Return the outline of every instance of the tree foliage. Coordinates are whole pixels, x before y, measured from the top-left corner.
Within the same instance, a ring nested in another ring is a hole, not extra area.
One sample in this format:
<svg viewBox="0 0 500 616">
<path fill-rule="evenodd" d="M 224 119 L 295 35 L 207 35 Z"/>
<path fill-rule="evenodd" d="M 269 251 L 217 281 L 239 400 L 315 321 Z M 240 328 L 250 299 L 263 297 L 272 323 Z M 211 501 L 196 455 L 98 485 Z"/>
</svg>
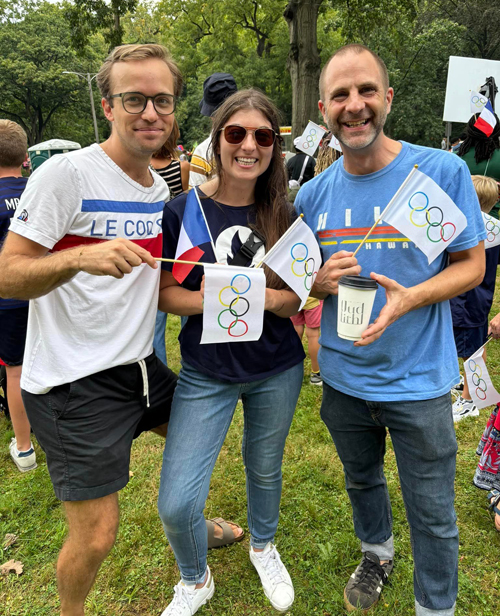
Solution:
<svg viewBox="0 0 500 616">
<path fill-rule="evenodd" d="M 61 74 L 63 70 L 95 72 L 111 47 L 120 43 L 161 42 L 168 47 L 182 70 L 185 80 L 185 89 L 176 114 L 180 125 L 182 142 L 188 149 L 208 135 L 211 120 L 198 114 L 204 79 L 214 72 L 228 72 L 234 75 L 239 88 L 256 86 L 270 96 L 282 112 L 284 124 L 292 124 L 296 135 L 309 119 L 317 121 L 317 85 L 319 68 L 337 48 L 348 42 L 360 42 L 369 46 L 385 60 L 395 92 L 393 107 L 386 126 L 391 136 L 426 145 L 438 145 L 443 133 L 442 115 L 449 55 L 460 55 L 500 59 L 500 5 L 490 0 L 291 0 L 223 0 L 209 3 L 204 0 L 75 0 L 63 5 L 33 0 L 21 0 L 16 4 L 0 0 L 0 84 L 3 89 L 0 113 L 24 124 L 31 143 L 52 136 L 72 138 L 86 145 L 91 142 L 93 133 L 87 89 L 84 80 Z M 101 137 L 109 129 L 98 111 Z"/>
<path fill-rule="evenodd" d="M 97 66 L 96 59 L 89 55 L 83 60 L 78 58 L 71 46 L 69 27 L 59 6 L 46 2 L 38 4 L 29 3 L 22 14 L 13 19 L 8 18 L 0 22 L 0 46 L 2 53 L 0 60 L 0 87 L 2 91 L 2 98 L 0 102 L 0 114 L 19 123 L 27 133 L 30 145 L 40 142 L 57 119 L 69 111 L 74 117 L 83 109 L 90 108 L 88 92 L 75 77 L 62 73 L 67 70 L 86 71 L 93 60 Z M 91 118 L 89 110 L 89 123 L 92 130 Z"/>
</svg>

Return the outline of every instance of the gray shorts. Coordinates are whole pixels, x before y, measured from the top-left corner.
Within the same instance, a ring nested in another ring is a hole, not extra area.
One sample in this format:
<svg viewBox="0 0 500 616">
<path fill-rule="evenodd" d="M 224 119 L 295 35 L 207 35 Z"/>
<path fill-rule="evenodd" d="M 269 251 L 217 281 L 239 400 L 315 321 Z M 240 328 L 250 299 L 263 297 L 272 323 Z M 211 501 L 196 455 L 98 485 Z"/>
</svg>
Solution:
<svg viewBox="0 0 500 616">
<path fill-rule="evenodd" d="M 129 466 L 132 441 L 144 431 L 150 430 L 168 422 L 173 395 L 177 380 L 177 376 L 152 354 L 145 361 L 149 391 L 149 408 L 144 390 L 144 378 L 139 363 L 118 366 L 51 389 L 48 393 L 39 396 L 22 390 L 23 399 L 29 420 L 38 441 L 46 455 L 47 463 L 56 496 L 63 501 L 77 501 L 94 499 L 112 494 L 123 488 L 129 480 Z"/>
</svg>

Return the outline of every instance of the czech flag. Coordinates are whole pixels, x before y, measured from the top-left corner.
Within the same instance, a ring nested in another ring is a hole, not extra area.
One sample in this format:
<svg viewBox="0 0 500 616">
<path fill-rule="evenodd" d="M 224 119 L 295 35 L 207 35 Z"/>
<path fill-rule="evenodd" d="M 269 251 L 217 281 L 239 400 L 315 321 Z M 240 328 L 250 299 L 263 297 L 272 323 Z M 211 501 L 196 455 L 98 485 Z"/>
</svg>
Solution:
<svg viewBox="0 0 500 616">
<path fill-rule="evenodd" d="M 196 188 L 193 188 L 188 194 L 179 237 L 175 255 L 175 259 L 194 261 L 198 262 L 205 253 L 199 246 L 211 242 L 211 237 L 199 199 Z M 172 273 L 178 283 L 182 284 L 193 268 L 193 264 L 174 263 Z"/>
<path fill-rule="evenodd" d="M 497 123 L 492 106 L 490 101 L 488 100 L 474 125 L 474 127 L 478 129 L 489 137 L 492 133 Z"/>
</svg>

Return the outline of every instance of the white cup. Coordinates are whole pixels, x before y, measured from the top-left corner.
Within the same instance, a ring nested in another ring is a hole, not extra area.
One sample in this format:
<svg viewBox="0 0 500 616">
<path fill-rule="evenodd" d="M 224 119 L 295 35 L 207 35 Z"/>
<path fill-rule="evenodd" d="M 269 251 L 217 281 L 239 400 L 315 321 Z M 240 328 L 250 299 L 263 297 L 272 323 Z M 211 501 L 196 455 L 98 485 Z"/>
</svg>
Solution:
<svg viewBox="0 0 500 616">
<path fill-rule="evenodd" d="M 378 285 L 373 279 L 359 276 L 350 275 L 341 277 L 338 284 L 338 307 L 337 332 L 339 337 L 348 340 L 360 340 L 363 332 L 368 327 Z"/>
</svg>

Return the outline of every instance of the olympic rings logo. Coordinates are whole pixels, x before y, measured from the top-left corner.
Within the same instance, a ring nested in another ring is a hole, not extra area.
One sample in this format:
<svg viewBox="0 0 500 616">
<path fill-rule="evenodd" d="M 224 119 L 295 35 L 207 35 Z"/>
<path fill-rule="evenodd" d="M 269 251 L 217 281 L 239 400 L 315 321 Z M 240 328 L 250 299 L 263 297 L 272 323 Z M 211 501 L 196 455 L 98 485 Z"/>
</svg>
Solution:
<svg viewBox="0 0 500 616">
<path fill-rule="evenodd" d="M 429 207 L 429 199 L 427 195 L 421 191 L 416 191 L 410 198 L 408 202 L 411 212 L 409 219 L 412 224 L 419 228 L 427 227 L 426 233 L 429 240 L 434 243 L 438 243 L 441 241 L 447 242 L 451 240 L 456 232 L 456 226 L 451 222 L 443 222 L 444 216 L 442 209 L 437 206 L 433 206 Z M 418 219 L 423 216 L 423 221 Z"/>
<path fill-rule="evenodd" d="M 486 104 L 488 99 L 484 97 L 475 95 L 471 97 L 471 104 L 478 108 L 478 109 L 484 107 Z"/>
<path fill-rule="evenodd" d="M 238 338 L 244 336 L 248 331 L 248 324 L 241 318 L 250 310 L 250 303 L 243 295 L 248 292 L 251 286 L 251 280 L 246 274 L 236 274 L 232 279 L 230 285 L 223 288 L 219 293 L 219 302 L 225 309 L 220 312 L 218 316 L 218 323 L 221 328 L 226 330 L 230 336 Z"/>
<path fill-rule="evenodd" d="M 494 220 L 490 219 L 488 219 L 485 223 L 485 228 L 487 232 L 487 241 L 491 243 L 492 241 L 493 243 L 500 232 L 500 227 Z"/>
<path fill-rule="evenodd" d="M 308 258 L 308 248 L 304 243 L 300 242 L 293 245 L 291 249 L 291 256 L 293 260 L 291 265 L 291 269 L 294 276 L 305 279 L 303 281 L 306 290 L 310 291 L 314 282 L 317 273 L 315 260 L 312 256 Z"/>
<path fill-rule="evenodd" d="M 306 141 L 303 142 L 302 147 L 305 149 L 314 148 L 316 145 L 317 140 L 318 142 L 318 137 L 316 129 L 312 128 L 306 138 Z"/>
<path fill-rule="evenodd" d="M 471 379 L 473 384 L 476 388 L 476 396 L 481 400 L 485 400 L 487 396 L 487 386 L 486 382 L 482 378 L 482 369 L 474 360 L 470 359 L 468 361 L 468 366 L 472 373 Z M 483 383 L 484 387 L 479 384 Z"/>
</svg>

